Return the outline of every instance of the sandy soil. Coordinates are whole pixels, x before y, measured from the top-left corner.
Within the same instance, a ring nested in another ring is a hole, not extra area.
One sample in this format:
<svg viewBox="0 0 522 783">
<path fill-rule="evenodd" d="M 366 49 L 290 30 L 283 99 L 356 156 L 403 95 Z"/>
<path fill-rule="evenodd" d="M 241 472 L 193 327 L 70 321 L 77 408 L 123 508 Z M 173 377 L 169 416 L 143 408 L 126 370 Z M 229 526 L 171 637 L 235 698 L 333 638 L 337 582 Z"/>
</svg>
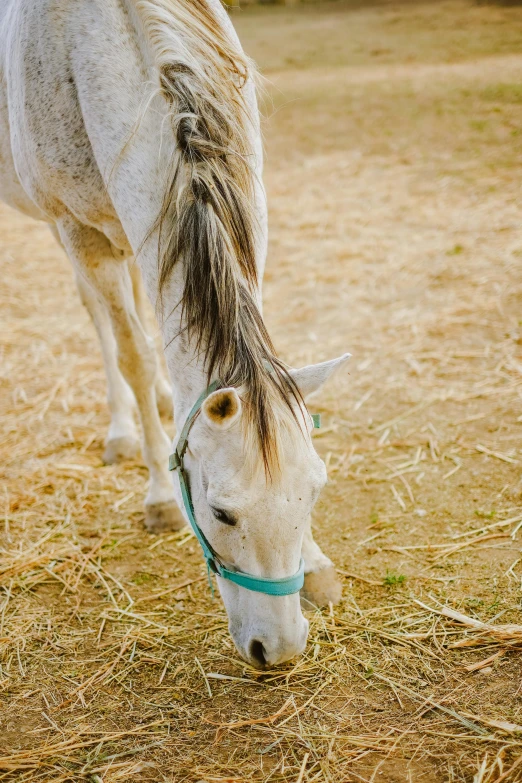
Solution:
<svg viewBox="0 0 522 783">
<path fill-rule="evenodd" d="M 143 464 L 103 467 L 101 458 L 107 423 L 103 373 L 95 333 L 75 293 L 70 267 L 44 227 L 0 207 L 2 303 L 2 553 L 0 557 L 0 780 L 47 781 L 331 781 L 513 782 L 522 777 L 520 632 L 509 638 L 497 626 L 520 621 L 522 557 L 517 527 L 522 518 L 522 268 L 520 184 L 522 141 L 522 9 L 452 2 L 368 5 L 340 2 L 319 7 L 247 9 L 234 15 L 244 45 L 266 74 L 265 129 L 271 236 L 265 284 L 265 315 L 280 354 L 295 366 L 351 351 L 352 365 L 315 404 L 324 417 L 316 445 L 329 466 L 329 482 L 314 516 L 318 540 L 339 567 L 345 583 L 343 603 L 333 611 L 313 616 L 310 645 L 303 659 L 264 676 L 247 669 L 231 649 L 223 608 L 206 590 L 199 551 L 190 535 L 151 537 L 142 530 Z M 437 612 L 444 606 L 496 626 L 482 637 Z"/>
</svg>

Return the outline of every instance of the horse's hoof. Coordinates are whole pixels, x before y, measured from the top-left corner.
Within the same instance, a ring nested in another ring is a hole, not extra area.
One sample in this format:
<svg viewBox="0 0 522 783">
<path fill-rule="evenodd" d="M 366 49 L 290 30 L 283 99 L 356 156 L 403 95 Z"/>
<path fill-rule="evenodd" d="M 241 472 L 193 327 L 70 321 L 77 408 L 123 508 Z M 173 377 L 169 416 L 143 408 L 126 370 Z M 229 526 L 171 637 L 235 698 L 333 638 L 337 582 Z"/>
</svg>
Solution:
<svg viewBox="0 0 522 783">
<path fill-rule="evenodd" d="M 155 503 L 145 506 L 145 525 L 148 530 L 153 533 L 158 533 L 168 531 L 179 530 L 186 524 L 183 516 L 176 503 L 172 501 L 168 502 Z"/>
<path fill-rule="evenodd" d="M 140 445 L 138 439 L 128 436 L 123 436 L 109 440 L 106 444 L 103 456 L 103 462 L 108 465 L 120 463 L 129 460 L 135 459 L 139 456 L 140 450 Z"/>
<path fill-rule="evenodd" d="M 342 594 L 342 585 L 336 573 L 334 566 L 332 565 L 315 572 L 311 572 L 305 575 L 304 585 L 300 593 L 302 609 L 309 609 L 327 607 L 329 603 L 336 604 L 341 600 Z"/>
</svg>

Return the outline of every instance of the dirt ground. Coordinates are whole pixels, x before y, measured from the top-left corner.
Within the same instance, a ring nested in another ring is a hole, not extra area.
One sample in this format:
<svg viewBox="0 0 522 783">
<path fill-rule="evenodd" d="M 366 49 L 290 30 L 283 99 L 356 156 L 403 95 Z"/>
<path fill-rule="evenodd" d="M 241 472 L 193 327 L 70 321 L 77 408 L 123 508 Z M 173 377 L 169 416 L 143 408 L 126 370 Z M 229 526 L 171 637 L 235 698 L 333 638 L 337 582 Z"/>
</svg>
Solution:
<svg viewBox="0 0 522 783">
<path fill-rule="evenodd" d="M 265 282 L 265 316 L 282 357 L 296 366 L 351 351 L 351 368 L 336 379 L 314 407 L 324 415 L 316 446 L 329 467 L 329 481 L 315 513 L 316 538 L 339 567 L 345 586 L 341 605 L 311 616 L 310 642 L 303 658 L 267 673 L 254 672 L 237 656 L 228 635 L 223 607 L 208 591 L 199 549 L 190 533 L 153 537 L 144 532 L 142 506 L 146 475 L 143 464 L 103 467 L 101 456 L 108 422 L 104 377 L 95 333 L 75 291 L 70 267 L 45 227 L 0 207 L 2 394 L 0 565 L 0 781 L 123 781 L 235 783 L 262 782 L 501 783 L 522 780 L 522 628 L 507 626 L 520 621 L 522 577 L 522 404 L 522 240 L 520 190 L 522 142 L 522 9 L 450 1 L 426 3 L 335 3 L 318 6 L 249 8 L 233 15 L 244 45 L 266 75 L 266 181 L 270 202 L 270 246 Z"/>
</svg>

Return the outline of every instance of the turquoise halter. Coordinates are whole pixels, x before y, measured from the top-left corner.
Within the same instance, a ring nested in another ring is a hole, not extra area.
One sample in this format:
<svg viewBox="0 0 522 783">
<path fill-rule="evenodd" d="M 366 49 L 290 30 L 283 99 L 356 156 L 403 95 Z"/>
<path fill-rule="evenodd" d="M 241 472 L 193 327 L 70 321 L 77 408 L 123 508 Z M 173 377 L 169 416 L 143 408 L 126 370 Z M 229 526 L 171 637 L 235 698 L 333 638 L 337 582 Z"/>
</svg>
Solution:
<svg viewBox="0 0 522 783">
<path fill-rule="evenodd" d="M 275 596 L 282 596 L 297 593 L 302 589 L 304 582 L 304 562 L 301 557 L 298 571 L 292 576 L 275 579 L 259 577 L 237 570 L 226 568 L 198 525 L 196 520 L 186 472 L 183 461 L 188 444 L 188 436 L 203 403 L 207 397 L 222 385 L 219 381 L 214 381 L 200 396 L 191 410 L 186 420 L 177 443 L 176 450 L 169 456 L 169 470 L 178 472 L 181 491 L 186 513 L 195 535 L 202 549 L 207 565 L 210 580 L 210 572 L 214 573 L 221 577 L 249 590 Z M 320 419 L 319 415 L 313 415 L 314 427 L 320 427 Z"/>
</svg>

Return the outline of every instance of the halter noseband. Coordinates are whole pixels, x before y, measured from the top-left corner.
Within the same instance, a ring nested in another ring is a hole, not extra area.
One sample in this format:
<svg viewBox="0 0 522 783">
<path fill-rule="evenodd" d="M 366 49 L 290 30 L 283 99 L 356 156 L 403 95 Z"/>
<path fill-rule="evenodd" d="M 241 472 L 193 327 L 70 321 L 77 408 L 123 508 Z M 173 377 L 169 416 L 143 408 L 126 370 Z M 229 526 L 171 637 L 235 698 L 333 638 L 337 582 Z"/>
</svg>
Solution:
<svg viewBox="0 0 522 783">
<path fill-rule="evenodd" d="M 304 562 L 301 557 L 298 571 L 292 576 L 275 579 L 259 577 L 237 570 L 226 568 L 200 528 L 196 520 L 187 476 L 184 466 L 184 457 L 188 444 L 188 436 L 203 403 L 207 397 L 222 385 L 217 379 L 201 394 L 188 415 L 178 440 L 176 450 L 169 456 L 169 470 L 178 472 L 181 491 L 186 513 L 191 526 L 204 554 L 210 579 L 210 572 L 214 573 L 221 577 L 249 590 L 275 596 L 281 596 L 293 594 L 300 591 L 304 583 Z M 312 415 L 314 427 L 320 427 L 320 420 L 318 415 Z"/>
</svg>

